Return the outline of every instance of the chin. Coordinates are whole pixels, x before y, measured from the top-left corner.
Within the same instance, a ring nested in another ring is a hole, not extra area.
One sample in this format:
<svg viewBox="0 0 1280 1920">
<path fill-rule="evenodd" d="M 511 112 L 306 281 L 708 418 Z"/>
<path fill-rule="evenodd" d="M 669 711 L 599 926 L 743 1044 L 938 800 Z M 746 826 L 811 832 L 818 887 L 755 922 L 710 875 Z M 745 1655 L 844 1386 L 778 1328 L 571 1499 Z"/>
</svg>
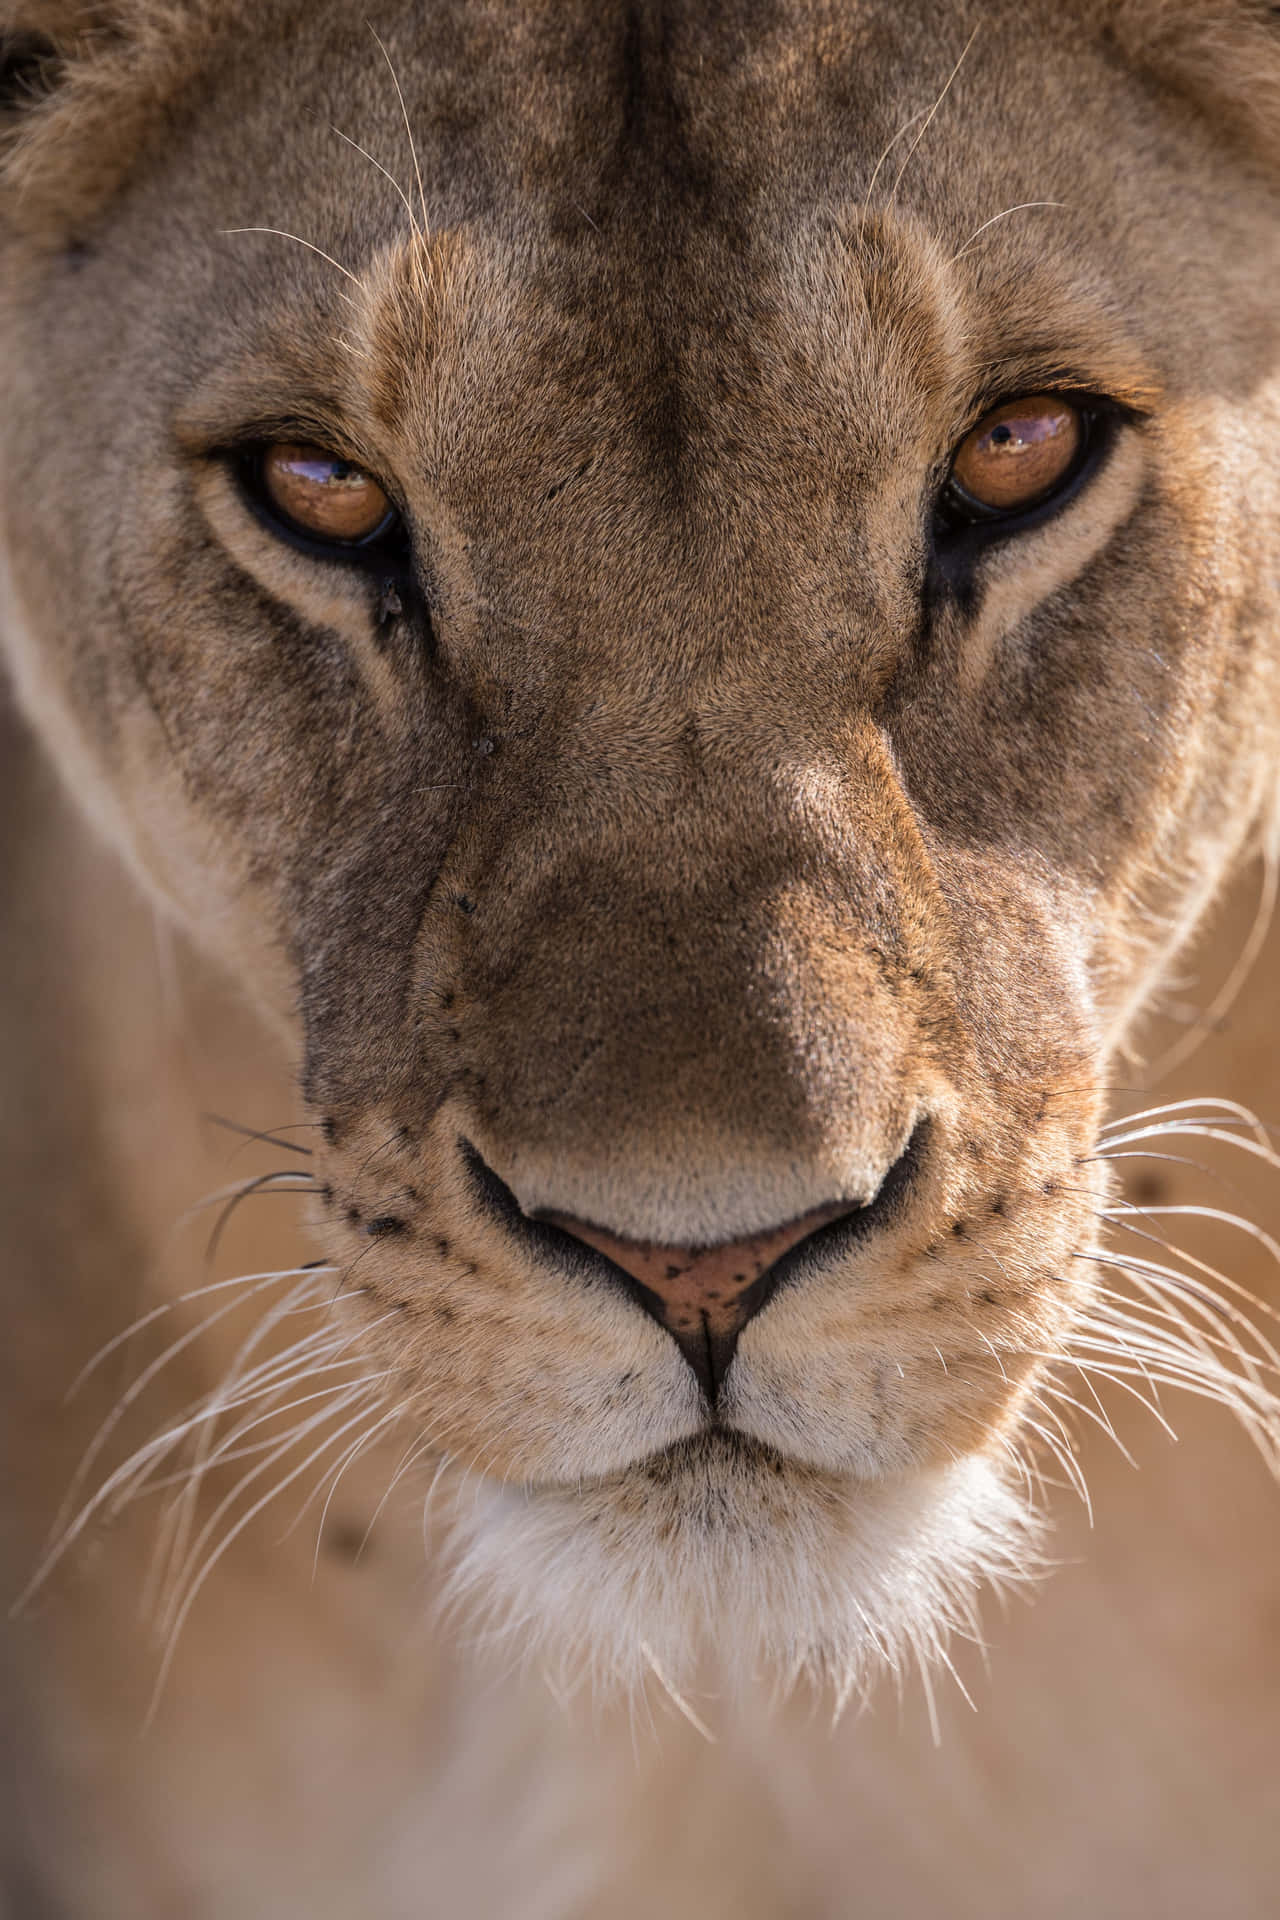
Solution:
<svg viewBox="0 0 1280 1920">
<path fill-rule="evenodd" d="M 731 1432 L 711 1432 L 668 1448 L 620 1473 L 576 1488 L 515 1487 L 462 1476 L 439 1495 L 448 1563 L 444 1600 L 476 1642 L 544 1675 L 565 1695 L 587 1689 L 597 1700 L 635 1695 L 651 1675 L 672 1691 L 693 1685 L 726 1693 L 780 1693 L 815 1685 L 840 1708 L 884 1670 L 942 1659 L 951 1633 L 976 1631 L 975 1604 L 979 1585 L 1021 1583 L 1041 1569 L 1040 1527 L 1025 1492 L 984 1455 L 872 1481 L 812 1468 Z"/>
</svg>

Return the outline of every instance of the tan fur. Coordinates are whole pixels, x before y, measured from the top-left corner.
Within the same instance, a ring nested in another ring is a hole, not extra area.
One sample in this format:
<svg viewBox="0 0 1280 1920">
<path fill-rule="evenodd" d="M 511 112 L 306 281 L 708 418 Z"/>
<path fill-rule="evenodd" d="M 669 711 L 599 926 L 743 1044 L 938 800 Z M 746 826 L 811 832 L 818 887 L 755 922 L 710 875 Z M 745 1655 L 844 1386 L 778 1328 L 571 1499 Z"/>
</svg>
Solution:
<svg viewBox="0 0 1280 1920">
<path fill-rule="evenodd" d="M 392 5 L 371 23 L 339 4 L 3 4 L 33 90 L 0 110 L 0 622 L 14 695 L 5 726 L 5 1486 L 8 1760 L 3 1888 L 18 1915 L 794 1914 L 1269 1913 L 1275 1495 L 1249 1445 L 1280 1452 L 1266 1333 L 1266 1248 L 1210 1221 L 1170 1282 L 1091 1259 L 1127 1139 L 1101 1130 L 1206 911 L 1260 848 L 1276 855 L 1280 20 L 1254 1 L 1091 0 L 964 10 L 916 3 Z M 902 1195 L 826 1268 L 797 1269 L 745 1331 L 712 1422 L 679 1349 L 606 1269 L 527 1223 L 565 1215 L 649 1245 L 692 1249 L 764 1234 L 819 1207 L 870 1205 L 895 1166 Z M 1067 386 L 1127 409 L 1106 461 L 1059 515 L 985 552 L 964 592 L 940 581 L 927 527 L 951 449 L 996 399 Z M 333 444 L 389 484 L 414 532 L 418 574 L 403 590 L 287 547 L 245 507 L 227 453 L 249 435 Z M 1188 1086 L 1275 1110 L 1266 959 L 1242 1020 L 1204 1047 Z M 1176 1361 L 1150 1345 L 1207 1283 L 1218 1300 L 1182 1339 L 1183 1370 L 1240 1414 L 1193 1410 L 1176 1460 L 1126 1392 Z M 322 1272 L 266 1187 L 238 1208 L 210 1266 L 186 1214 L 215 1186 L 301 1168 Z M 1059 1571 L 1033 1609 L 992 1615 L 990 1678 L 952 1646 L 983 1589 L 1039 1570 L 1045 1517 Z M 1266 1133 L 1193 1145 L 1258 1180 L 1229 1210 L 1265 1217 Z M 293 1133 L 228 1164 L 206 1112 Z M 1101 1332 L 1147 1341 L 1125 1379 L 1086 1378 Z M 1063 1471 L 1094 1489 L 1096 1540 L 1037 1478 Z M 1207 1197 L 1181 1162 L 1152 1162 L 1173 1202 Z M 473 1149 L 519 1201 L 521 1225 L 477 1185 Z M 1248 907 L 1232 905 L 1216 976 L 1246 944 Z M 881 1683 L 921 1662 L 899 1725 Z M 1168 1258 L 1130 1216 L 1117 1252 Z M 981 1711 L 967 1721 L 942 1664 L 956 1659 Z"/>
</svg>

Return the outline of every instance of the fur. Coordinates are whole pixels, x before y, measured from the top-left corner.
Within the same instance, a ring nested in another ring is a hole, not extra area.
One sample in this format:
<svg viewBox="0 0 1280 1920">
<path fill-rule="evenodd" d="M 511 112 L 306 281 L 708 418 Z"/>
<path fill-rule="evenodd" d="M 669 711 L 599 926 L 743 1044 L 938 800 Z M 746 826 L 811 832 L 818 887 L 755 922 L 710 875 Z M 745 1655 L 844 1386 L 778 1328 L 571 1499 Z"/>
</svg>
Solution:
<svg viewBox="0 0 1280 1920">
<path fill-rule="evenodd" d="M 0 625 L 9 675 L 6 1301 L 25 1345 L 6 1382 L 12 1721 L 26 1755 L 7 1840 L 15 1900 L 82 1913 L 516 1911 L 694 1910 L 857 1912 L 838 1795 L 866 1791 L 893 1743 L 843 1734 L 804 1812 L 814 1752 L 795 1716 L 952 1661 L 985 1586 L 1023 1582 L 1042 1565 L 1046 1464 L 1083 1486 L 1074 1419 L 1115 1429 L 1117 1397 L 1170 1384 L 1229 1405 L 1268 1462 L 1280 1449 L 1266 1316 L 1215 1248 L 1101 1250 L 1101 1231 L 1142 1233 L 1113 1180 L 1160 1129 L 1271 1148 L 1224 1104 L 1107 1122 L 1122 1064 L 1228 879 L 1275 843 L 1280 726 L 1276 621 L 1280 20 L 1251 0 L 949 7 L 752 0 L 706 5 L 391 4 L 373 25 L 339 4 L 5 3 L 0 132 Z M 799 1264 L 744 1333 L 712 1422 L 679 1350 L 601 1262 L 530 1224 L 568 1214 L 642 1243 L 698 1248 L 874 1195 L 909 1154 L 905 1194 L 824 1266 Z M 951 450 L 991 404 L 1051 387 L 1101 397 L 1119 418 L 1093 477 L 1061 510 L 947 575 L 927 531 Z M 414 530 L 416 570 L 399 584 L 297 551 L 245 504 L 234 454 L 250 439 L 315 438 L 375 472 Z M 259 1209 L 302 1191 L 322 1268 L 240 1208 L 210 1267 L 173 1225 L 211 1182 L 197 1115 L 217 1103 L 271 1136 L 242 1184 Z M 733 1871 L 631 1874 L 661 1813 L 660 1769 L 585 1760 L 584 1710 L 607 1757 L 658 1696 L 685 1718 L 657 1742 L 736 1858 Z M 568 1880 L 535 1813 L 518 1898 L 482 1853 L 508 1767 L 523 1802 L 558 1793 Z M 1079 1911 L 1062 1848 L 1043 1840 L 1044 1869 L 973 1878 L 975 1913 Z M 774 1738 L 790 1878 L 723 1806 Z M 941 1779 L 982 1780 L 981 1738 L 923 1772 L 902 1734 L 898 1820 Z M 940 1857 L 866 1911 L 930 1912 L 955 1878 Z M 243 1785 L 243 1726 L 275 1725 L 256 1768 L 282 1798 L 274 1831 Z M 1215 1876 L 1192 1861 L 1158 1910 L 1190 1915 Z M 321 1757 L 355 1740 L 368 1760 L 350 1801 Z M 518 1230 L 476 1185 L 477 1152 L 527 1217 Z M 1266 1877 L 1261 1848 L 1236 1880 L 1241 1915 Z M 1172 1833 L 1174 1787 L 1147 1826 Z"/>
</svg>

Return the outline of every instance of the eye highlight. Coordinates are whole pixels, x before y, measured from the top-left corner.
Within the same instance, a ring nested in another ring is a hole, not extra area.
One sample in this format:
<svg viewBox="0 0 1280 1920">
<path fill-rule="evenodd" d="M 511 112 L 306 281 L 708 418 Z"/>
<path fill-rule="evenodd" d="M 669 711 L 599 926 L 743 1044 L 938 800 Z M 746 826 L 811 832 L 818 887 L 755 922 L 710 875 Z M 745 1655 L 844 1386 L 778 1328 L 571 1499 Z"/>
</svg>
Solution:
<svg viewBox="0 0 1280 1920">
<path fill-rule="evenodd" d="M 955 450 L 947 483 L 948 504 L 970 519 L 985 520 L 1016 516 L 1048 501 L 1075 473 L 1087 440 L 1087 417 L 1083 409 L 1060 395 L 1039 394 L 1004 403 L 982 418 Z"/>
<path fill-rule="evenodd" d="M 337 549 L 364 549 L 399 531 L 401 522 L 384 489 L 368 472 L 339 455 L 313 443 L 273 442 L 258 450 L 251 463 L 250 482 L 262 505 L 289 531 L 300 535 L 315 546 Z"/>
</svg>

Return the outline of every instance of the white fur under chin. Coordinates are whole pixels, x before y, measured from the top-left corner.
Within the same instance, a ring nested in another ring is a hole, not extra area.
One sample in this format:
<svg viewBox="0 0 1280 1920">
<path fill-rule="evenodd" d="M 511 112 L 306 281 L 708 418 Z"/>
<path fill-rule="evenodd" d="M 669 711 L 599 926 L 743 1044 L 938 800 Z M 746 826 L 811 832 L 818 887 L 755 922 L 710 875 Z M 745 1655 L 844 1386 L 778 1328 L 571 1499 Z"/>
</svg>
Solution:
<svg viewBox="0 0 1280 1920">
<path fill-rule="evenodd" d="M 745 1690 L 787 1690 L 803 1678 L 830 1688 L 839 1704 L 865 1687 L 881 1668 L 940 1659 L 952 1630 L 971 1631 L 979 1585 L 1023 1581 L 1040 1570 L 1040 1528 L 1026 1497 L 983 1457 L 872 1484 L 781 1462 L 754 1446 L 690 1442 L 624 1475 L 577 1490 L 525 1490 L 470 1480 L 446 1500 L 447 1602 L 505 1658 L 542 1666 L 559 1689 L 588 1688 L 599 1699 L 634 1694 L 653 1673 L 673 1688 L 688 1687 L 709 1663 Z"/>
</svg>

